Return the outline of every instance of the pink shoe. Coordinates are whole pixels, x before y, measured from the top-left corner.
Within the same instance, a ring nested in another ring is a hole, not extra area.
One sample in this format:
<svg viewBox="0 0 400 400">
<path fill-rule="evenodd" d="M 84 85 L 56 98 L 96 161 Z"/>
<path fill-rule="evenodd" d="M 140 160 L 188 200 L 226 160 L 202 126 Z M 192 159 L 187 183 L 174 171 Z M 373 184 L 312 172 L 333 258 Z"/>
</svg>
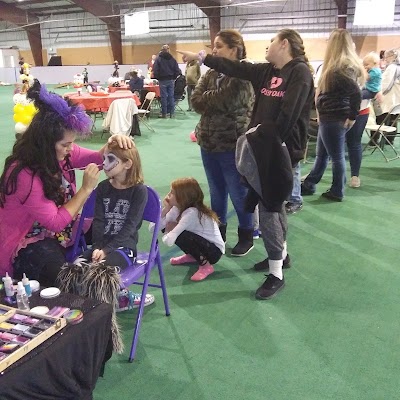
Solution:
<svg viewBox="0 0 400 400">
<path fill-rule="evenodd" d="M 200 281 L 205 279 L 206 277 L 214 272 L 214 269 L 212 265 L 208 263 L 202 266 L 200 265 L 198 270 L 191 278 L 192 281 Z"/>
<path fill-rule="evenodd" d="M 197 139 L 194 131 L 190 133 L 190 138 L 192 142 L 197 142 Z"/>
<path fill-rule="evenodd" d="M 197 262 L 194 257 L 189 254 L 185 254 L 180 256 L 171 258 L 170 261 L 171 265 L 179 265 L 187 263 L 197 263 Z"/>
</svg>

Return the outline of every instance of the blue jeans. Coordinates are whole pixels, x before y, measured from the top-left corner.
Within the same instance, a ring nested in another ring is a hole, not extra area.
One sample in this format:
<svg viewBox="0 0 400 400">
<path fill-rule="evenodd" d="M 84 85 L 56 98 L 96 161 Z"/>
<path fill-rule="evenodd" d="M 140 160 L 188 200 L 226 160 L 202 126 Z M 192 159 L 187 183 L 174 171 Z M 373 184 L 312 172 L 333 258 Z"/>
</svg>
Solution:
<svg viewBox="0 0 400 400">
<path fill-rule="evenodd" d="M 253 215 L 244 210 L 245 200 L 248 190 L 240 182 L 241 177 L 237 170 L 235 162 L 235 151 L 211 152 L 201 149 L 201 153 L 203 164 L 206 174 L 210 191 L 211 201 L 211 208 L 217 215 L 222 224 L 227 224 L 228 193 L 230 197 L 238 217 L 239 223 L 239 227 L 243 229 L 253 229 Z"/>
<path fill-rule="evenodd" d="M 346 180 L 346 167 L 344 146 L 345 140 L 346 128 L 344 128 L 344 121 L 327 121 L 319 123 L 319 128 L 317 142 L 316 158 L 312 170 L 305 180 L 303 184 L 306 188 L 312 191 L 315 191 L 316 185 L 321 179 L 327 167 L 329 159 L 330 158 L 332 162 L 332 171 L 333 177 L 332 184 L 330 191 L 333 195 L 341 198 L 344 197 L 344 191 Z"/>
<path fill-rule="evenodd" d="M 174 89 L 174 80 L 161 80 L 163 81 L 159 81 L 160 91 L 161 102 L 162 114 L 164 115 L 168 114 L 173 115 L 175 110 Z"/>
<path fill-rule="evenodd" d="M 293 169 L 293 187 L 292 192 L 289 199 L 289 202 L 293 204 L 302 204 L 303 200 L 301 194 L 301 170 L 300 163 L 297 163 L 295 167 Z"/>
<path fill-rule="evenodd" d="M 358 115 L 353 126 L 346 134 L 346 140 L 351 171 L 351 176 L 359 176 L 360 169 L 361 165 L 362 155 L 362 146 L 361 141 L 364 129 L 366 125 L 368 120 L 369 114 L 363 115 Z"/>
</svg>

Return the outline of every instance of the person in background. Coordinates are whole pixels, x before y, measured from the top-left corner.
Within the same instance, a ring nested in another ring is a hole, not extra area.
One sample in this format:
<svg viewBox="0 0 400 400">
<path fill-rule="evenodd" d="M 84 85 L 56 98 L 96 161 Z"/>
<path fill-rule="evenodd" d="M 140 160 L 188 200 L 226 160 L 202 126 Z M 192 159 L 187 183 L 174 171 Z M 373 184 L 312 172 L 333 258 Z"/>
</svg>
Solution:
<svg viewBox="0 0 400 400">
<path fill-rule="evenodd" d="M 362 99 L 373 99 L 381 89 L 382 77 L 382 73 L 379 67 L 379 57 L 377 53 L 371 52 L 366 55 L 363 59 L 363 65 L 366 70 L 368 75 L 368 79 L 366 81 L 365 86 L 362 90 Z"/>
<path fill-rule="evenodd" d="M 88 84 L 88 73 L 87 68 L 84 68 L 83 73 L 82 71 L 83 79 L 83 84 L 86 85 Z"/>
<path fill-rule="evenodd" d="M 201 75 L 200 66 L 198 60 L 191 60 L 193 61 L 187 62 L 186 67 L 185 74 L 187 86 L 188 104 L 188 110 L 186 111 L 192 111 L 191 102 L 191 98 L 192 92 L 195 88 L 195 87 L 199 80 Z"/>
<path fill-rule="evenodd" d="M 175 243 L 185 254 L 180 256 L 171 258 L 170 261 L 172 265 L 179 265 L 187 263 L 197 263 L 199 266 L 197 271 L 191 278 L 192 281 L 201 281 L 214 272 L 213 264 L 217 263 L 225 251 L 225 245 L 218 226 L 218 217 L 211 209 L 204 204 L 204 195 L 197 181 L 193 178 L 180 178 L 172 182 L 170 191 L 163 201 L 162 220 L 161 228 L 165 230 L 165 234 L 162 239 L 164 243 L 171 247 Z"/>
<path fill-rule="evenodd" d="M 345 29 L 336 29 L 331 32 L 328 42 L 324 60 L 322 73 L 316 93 L 316 105 L 319 124 L 317 143 L 317 152 L 315 161 L 311 171 L 302 184 L 302 195 L 311 195 L 315 193 L 316 188 L 326 169 L 330 158 L 332 162 L 332 170 L 333 178 L 331 188 L 321 195 L 328 200 L 339 202 L 343 201 L 346 179 L 345 142 L 346 133 L 353 125 L 359 112 L 361 97 L 360 85 L 365 82 L 365 70 L 356 53 L 351 36 Z"/>
<path fill-rule="evenodd" d="M 140 94 L 143 89 L 144 84 L 144 80 L 143 78 L 138 76 L 138 72 L 139 71 L 135 70 L 131 72 L 130 71 L 130 75 L 129 86 L 130 90 L 133 94 L 135 91 L 139 92 L 139 97 L 140 99 Z"/>
<path fill-rule="evenodd" d="M 380 61 L 379 62 L 379 66 L 382 72 L 383 73 L 386 67 L 386 62 L 384 57 L 385 53 L 385 50 L 381 50 L 379 53 L 379 57 Z"/>
<path fill-rule="evenodd" d="M 382 75 L 382 96 L 380 104 L 381 114 L 376 115 L 376 124 L 381 125 L 388 114 L 394 106 L 400 104 L 400 55 L 398 50 L 393 49 L 385 51 L 384 59 L 386 63 L 386 68 Z M 397 117 L 397 114 L 391 114 L 386 123 L 388 125 L 392 125 Z M 388 134 L 387 137 L 389 141 L 393 144 L 395 136 Z M 375 134 L 374 137 L 375 142 L 379 142 L 379 136 Z M 373 145 L 375 144 L 371 143 L 369 144 Z"/>
<path fill-rule="evenodd" d="M 34 116 L 24 135 L 15 143 L 11 155 L 6 159 L 4 169 L 0 179 L 0 240 L 2 244 L 0 255 L 0 275 L 4 276 L 6 272 L 18 279 L 25 273 L 32 279 L 37 279 L 44 286 L 53 286 L 57 284 L 56 278 L 65 260 L 66 248 L 73 243 L 75 221 L 78 213 L 96 185 L 99 177 L 99 167 L 102 163 L 102 157 L 108 146 L 108 143 L 98 151 L 85 149 L 74 143 L 77 135 L 89 135 L 92 124 L 90 117 L 78 106 L 72 105 L 56 94 L 48 92 L 36 79 L 28 92 L 28 98 L 32 99 L 39 110 Z M 132 146 L 130 138 L 114 134 L 109 140 L 116 140 L 121 147 L 128 148 Z M 85 169 L 81 189 L 76 189 L 75 168 Z"/>
<path fill-rule="evenodd" d="M 306 57 L 302 37 L 293 29 L 282 29 L 275 35 L 267 47 L 266 58 L 269 63 L 251 64 L 208 55 L 180 52 L 187 57 L 186 61 L 193 59 L 204 60 L 204 64 L 223 74 L 251 81 L 256 95 L 255 103 L 248 133 L 238 138 L 238 145 L 248 143 L 251 148 L 242 160 L 245 166 L 242 171 L 251 187 L 252 202 L 248 204 L 254 208 L 258 200 L 262 237 L 268 258 L 255 265 L 257 271 L 270 270 L 265 282 L 256 290 L 256 298 L 262 300 L 269 299 L 277 294 L 285 285 L 282 267 L 288 267 L 289 263 L 286 240 L 287 228 L 287 219 L 284 204 L 285 199 L 290 194 L 293 184 L 293 174 L 291 168 L 295 166 L 304 158 L 311 107 L 314 95 L 314 89 L 311 68 Z M 237 166 L 244 167 L 240 160 L 242 152 L 237 149 L 236 158 Z"/>
<path fill-rule="evenodd" d="M 250 82 L 228 76 L 211 68 L 201 77 L 192 94 L 191 103 L 194 110 L 202 116 L 195 130 L 210 191 L 212 209 L 219 218 L 222 236 L 226 241 L 228 202 L 228 195 L 238 216 L 238 241 L 231 251 L 232 256 L 245 256 L 253 247 L 253 217 L 251 212 L 245 210 L 245 201 L 248 190 L 242 183 L 240 175 L 235 164 L 235 151 L 238 138 L 246 132 L 249 123 L 254 102 L 254 92 Z M 242 37 L 238 31 L 232 30 L 221 30 L 217 35 L 214 41 L 213 56 L 217 58 L 226 58 L 233 61 L 238 61 L 246 57 L 246 49 Z"/>
<path fill-rule="evenodd" d="M 174 80 L 182 73 L 177 62 L 170 53 L 170 49 L 168 45 L 163 45 L 159 54 L 154 63 L 153 70 L 154 78 L 159 81 L 161 102 L 161 113 L 158 118 L 167 118 L 167 113 L 173 119 L 175 111 L 174 88 Z"/>
<path fill-rule="evenodd" d="M 154 79 L 154 72 L 153 74 L 154 63 L 157 57 L 157 55 L 152 55 L 150 60 L 147 64 L 148 70 L 147 75 L 148 79 Z"/>
<path fill-rule="evenodd" d="M 124 78 L 125 83 L 126 81 L 130 81 L 131 77 L 131 73 L 136 70 L 135 69 L 133 66 L 131 66 L 128 72 L 125 73 Z"/>
</svg>

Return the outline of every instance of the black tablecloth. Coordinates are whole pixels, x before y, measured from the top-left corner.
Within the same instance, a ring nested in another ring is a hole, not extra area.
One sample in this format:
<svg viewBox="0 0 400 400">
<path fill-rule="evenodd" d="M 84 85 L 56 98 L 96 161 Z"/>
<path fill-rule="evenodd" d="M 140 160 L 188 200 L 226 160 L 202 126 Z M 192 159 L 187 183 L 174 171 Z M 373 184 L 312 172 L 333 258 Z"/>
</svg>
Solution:
<svg viewBox="0 0 400 400">
<path fill-rule="evenodd" d="M 0 400 L 59 400 L 63 399 L 80 400 L 92 399 L 92 392 L 106 360 L 110 358 L 112 346 L 110 338 L 112 309 L 110 305 L 89 299 L 85 299 L 71 294 L 62 293 L 58 298 L 42 300 L 37 293 L 30 298 L 30 306 L 45 305 L 50 309 L 55 306 L 62 306 L 82 310 L 84 314 L 82 322 L 76 325 L 68 325 L 15 363 L 0 374 Z"/>
</svg>

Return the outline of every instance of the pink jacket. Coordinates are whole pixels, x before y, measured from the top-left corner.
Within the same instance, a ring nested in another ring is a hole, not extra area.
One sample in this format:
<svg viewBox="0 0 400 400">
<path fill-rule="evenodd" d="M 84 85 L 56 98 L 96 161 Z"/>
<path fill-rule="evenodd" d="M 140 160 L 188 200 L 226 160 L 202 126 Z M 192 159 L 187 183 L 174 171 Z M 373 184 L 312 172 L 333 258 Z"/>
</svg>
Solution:
<svg viewBox="0 0 400 400">
<path fill-rule="evenodd" d="M 12 276 L 12 262 L 19 244 L 23 240 L 36 220 L 47 229 L 55 232 L 59 232 L 71 222 L 72 217 L 64 207 L 57 207 L 55 203 L 45 197 L 42 182 L 38 176 L 32 177 L 32 172 L 28 169 L 24 169 L 19 173 L 17 184 L 17 189 L 14 194 L 6 196 L 6 200 L 4 208 L 0 208 L 0 276 L 5 276 L 6 271 Z M 74 144 L 71 153 L 71 165 L 75 168 L 79 168 L 84 167 L 92 162 L 98 164 L 102 164 L 102 156 L 99 152 L 82 148 Z M 61 168 L 65 162 L 63 161 L 60 164 Z M 70 182 L 72 183 L 75 188 L 75 182 Z"/>
</svg>

